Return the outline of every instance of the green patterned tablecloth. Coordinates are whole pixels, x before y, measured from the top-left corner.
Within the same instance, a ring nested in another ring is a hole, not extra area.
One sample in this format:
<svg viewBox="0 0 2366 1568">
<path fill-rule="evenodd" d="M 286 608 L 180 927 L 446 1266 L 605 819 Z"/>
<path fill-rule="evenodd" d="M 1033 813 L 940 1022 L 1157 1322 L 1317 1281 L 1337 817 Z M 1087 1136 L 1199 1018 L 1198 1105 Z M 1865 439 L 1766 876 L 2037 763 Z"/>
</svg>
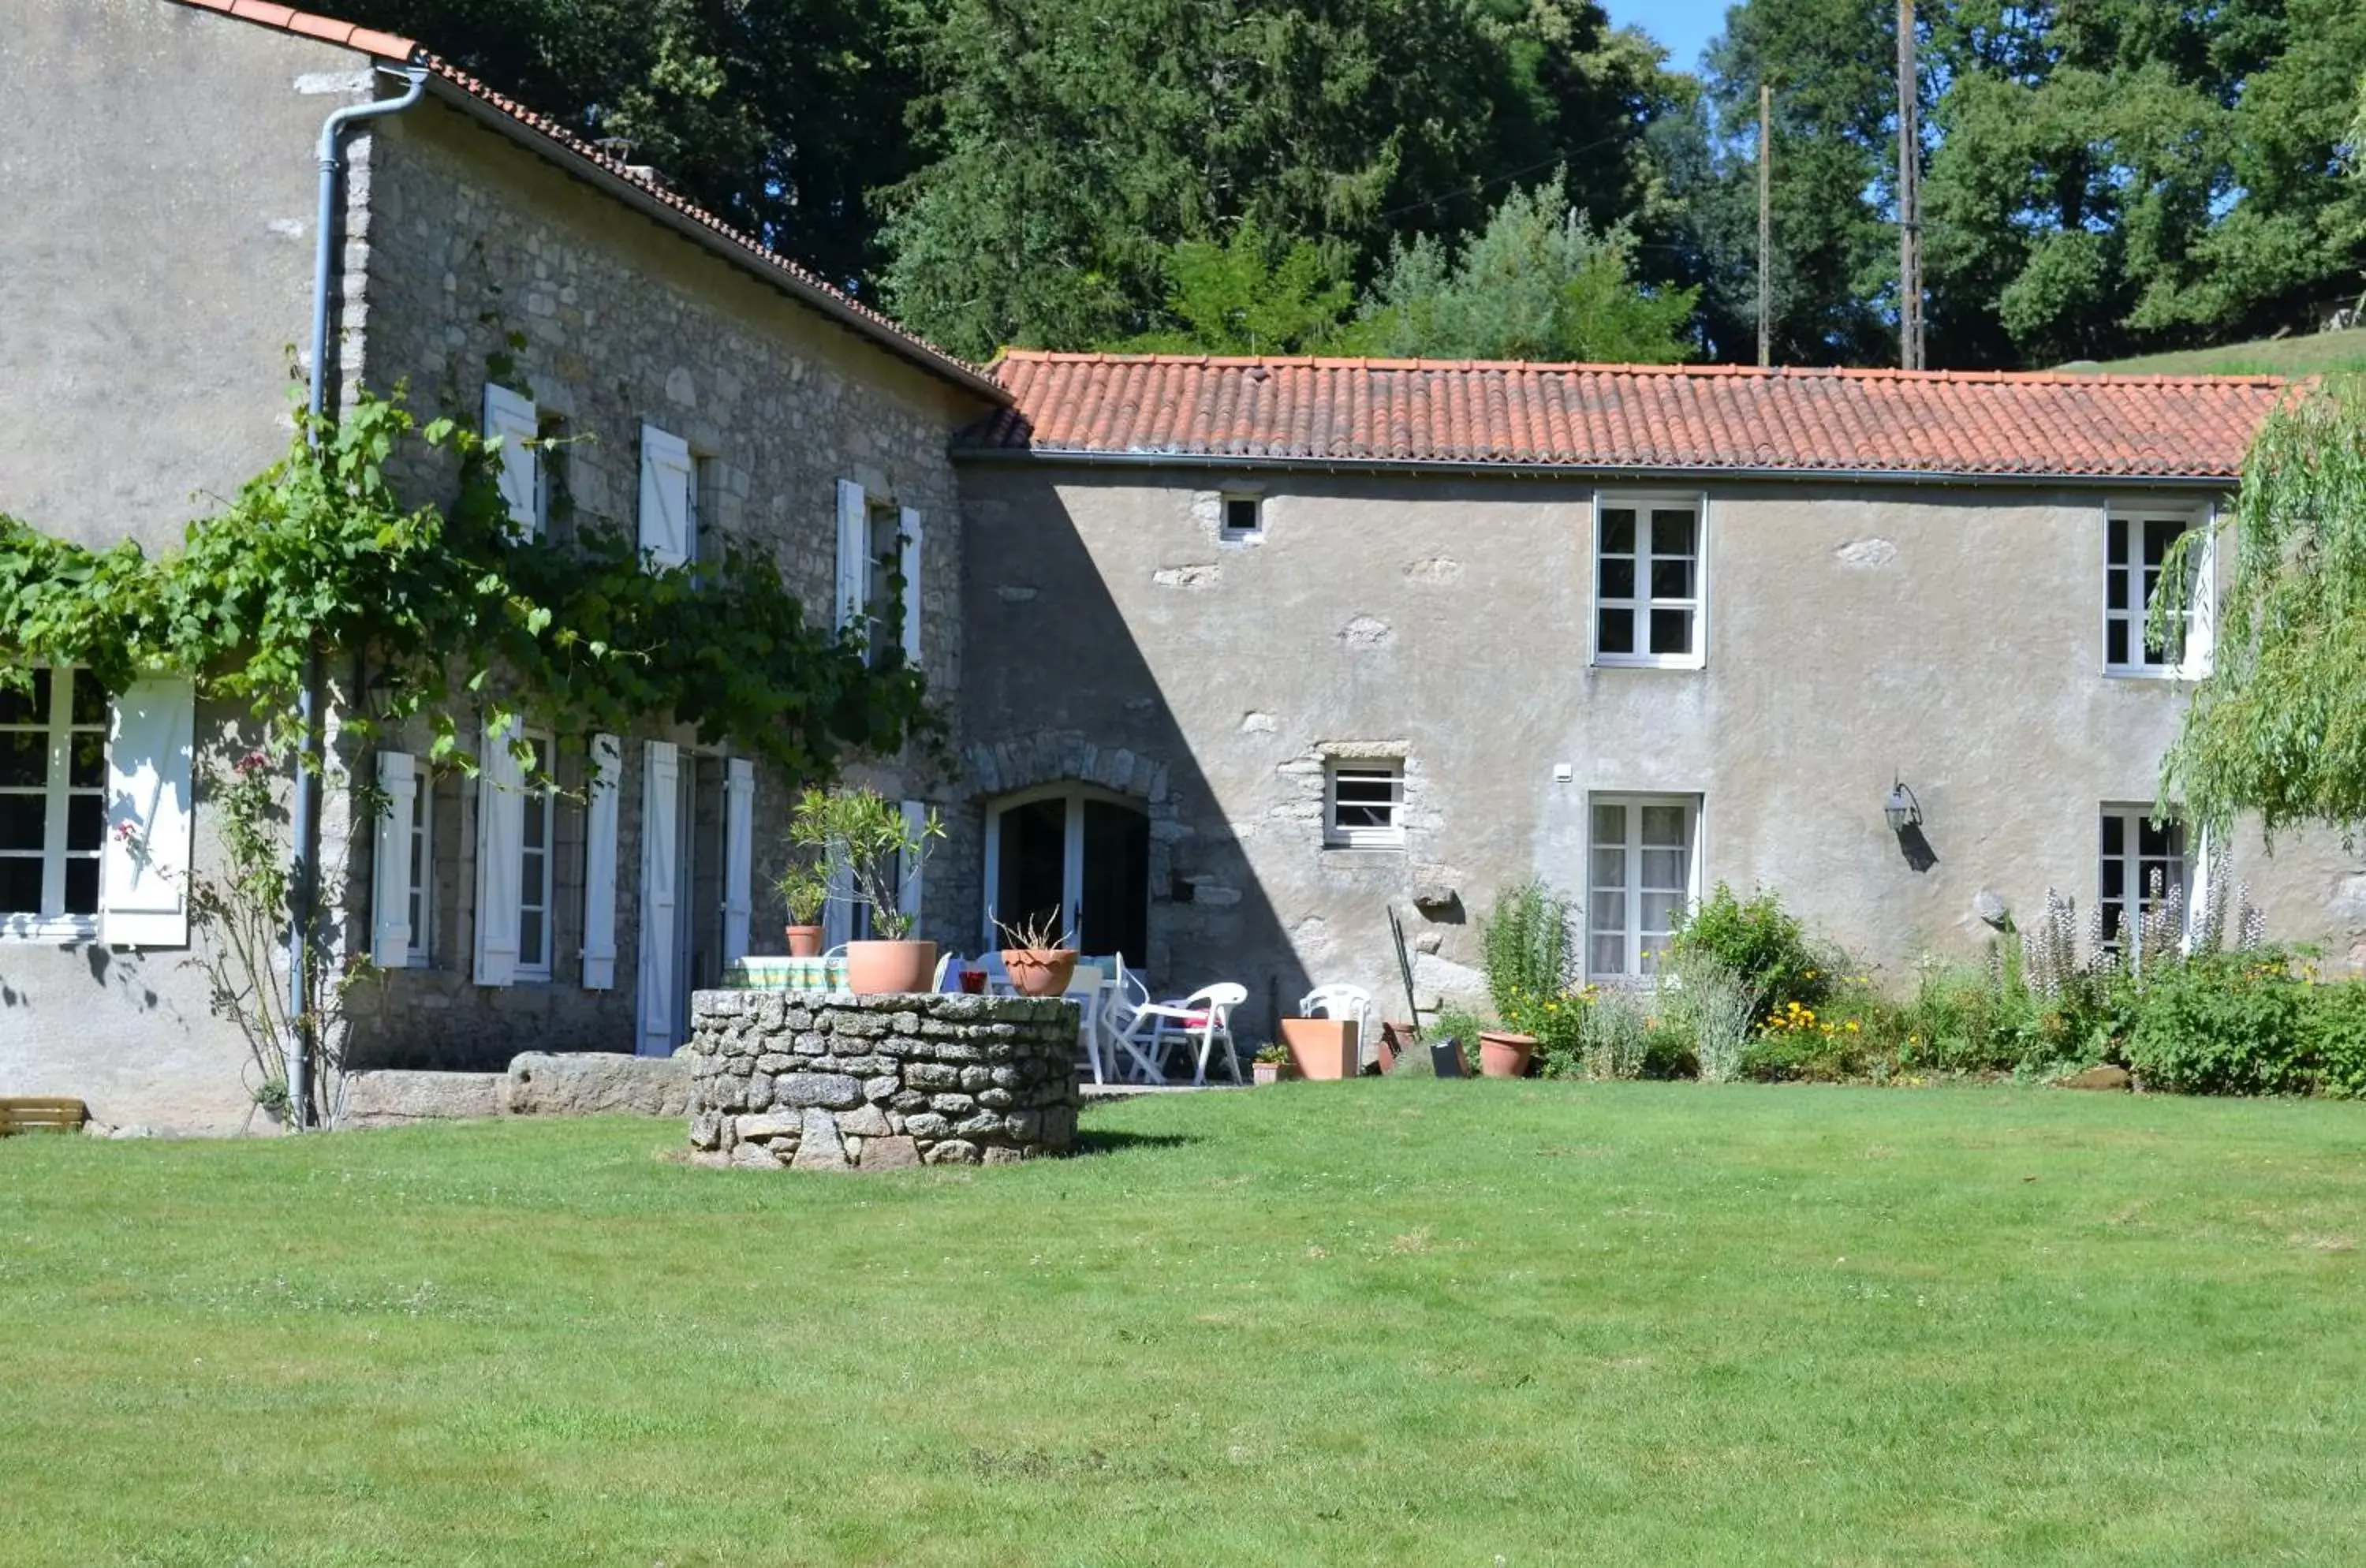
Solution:
<svg viewBox="0 0 2366 1568">
<path fill-rule="evenodd" d="M 736 960 L 727 965 L 721 980 L 722 987 L 730 989 L 845 991 L 848 987 L 847 968 L 844 957 L 809 957 L 760 956 Z"/>
</svg>

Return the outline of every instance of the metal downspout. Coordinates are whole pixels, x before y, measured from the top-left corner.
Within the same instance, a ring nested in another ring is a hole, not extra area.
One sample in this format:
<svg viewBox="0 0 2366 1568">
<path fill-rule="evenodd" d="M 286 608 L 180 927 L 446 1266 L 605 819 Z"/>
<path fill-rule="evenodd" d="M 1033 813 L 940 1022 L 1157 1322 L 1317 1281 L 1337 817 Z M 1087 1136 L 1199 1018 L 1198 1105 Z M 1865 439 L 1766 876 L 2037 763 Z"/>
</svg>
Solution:
<svg viewBox="0 0 2366 1568">
<path fill-rule="evenodd" d="M 313 841 L 317 833 L 319 771 L 307 763 L 307 755 L 319 752 L 322 658 L 317 646 L 311 650 L 297 705 L 305 746 L 296 761 L 291 811 L 291 919 L 288 937 L 288 1015 L 299 1032 L 288 1043 L 287 1069 L 292 1126 L 303 1130 L 310 1119 L 309 1055 L 304 1022 L 310 985 L 308 935 L 314 919 L 318 883 Z M 399 113 L 418 103 L 423 93 L 428 71 L 412 65 L 402 70 L 409 85 L 399 97 L 341 107 L 328 116 L 321 129 L 318 150 L 319 178 L 310 333 L 310 380 L 308 400 L 307 439 L 317 449 L 327 406 L 332 282 L 336 249 L 342 132 L 353 123 Z"/>
</svg>

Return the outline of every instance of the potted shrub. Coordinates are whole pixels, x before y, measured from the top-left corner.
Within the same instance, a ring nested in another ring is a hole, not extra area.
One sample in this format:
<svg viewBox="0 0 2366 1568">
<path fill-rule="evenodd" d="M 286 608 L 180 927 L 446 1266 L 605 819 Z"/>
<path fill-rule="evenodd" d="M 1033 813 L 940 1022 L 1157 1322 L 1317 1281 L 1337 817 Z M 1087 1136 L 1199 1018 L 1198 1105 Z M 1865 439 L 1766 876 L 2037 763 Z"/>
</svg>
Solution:
<svg viewBox="0 0 2366 1568">
<path fill-rule="evenodd" d="M 1482 923 L 1481 937 L 1488 990 L 1503 1026 L 1479 1031 L 1481 1076 L 1494 1077 L 1525 1077 L 1538 1043 L 1533 1018 L 1550 1002 L 1557 1004 L 1570 987 L 1573 953 L 1570 906 L 1540 880 L 1532 878 L 1501 893 Z"/>
<path fill-rule="evenodd" d="M 994 923 L 1007 944 L 1000 954 L 1012 988 L 1020 995 L 1037 998 L 1057 997 L 1066 992 L 1079 956 L 1071 934 L 1061 928 L 1056 906 L 1046 915 L 1030 916 L 1015 926 L 996 919 Z"/>
<path fill-rule="evenodd" d="M 868 907 L 873 938 L 847 943 L 848 986 L 855 995 L 927 991 L 932 983 L 937 944 L 910 937 L 912 918 L 900 908 L 900 883 L 917 873 L 945 833 L 938 815 L 931 810 L 917 827 L 908 821 L 901 807 L 867 788 L 825 792 L 809 788 L 802 795 L 791 820 L 791 841 L 817 858 L 841 863 L 852 889 L 850 900 Z"/>
<path fill-rule="evenodd" d="M 1253 1082 L 1260 1086 L 1270 1085 L 1280 1081 L 1290 1065 L 1290 1053 L 1286 1047 L 1277 1043 L 1267 1043 L 1256 1053 L 1253 1062 Z"/>
<path fill-rule="evenodd" d="M 808 856 L 799 854 L 775 880 L 774 890 L 782 901 L 786 918 L 785 933 L 787 953 L 796 957 L 816 957 L 822 953 L 824 928 L 820 923 L 828 891 L 827 875 L 819 863 Z"/>
<path fill-rule="evenodd" d="M 1301 1077 L 1320 1082 L 1358 1077 L 1360 1062 L 1359 1025 L 1356 1019 L 1286 1018 L 1279 1020 L 1282 1041 Z"/>
<path fill-rule="evenodd" d="M 1530 1060 L 1537 1044 L 1537 1038 L 1531 1034 L 1491 1029 L 1479 1033 L 1481 1076 L 1488 1077 L 1521 1077 L 1527 1076 Z"/>
</svg>

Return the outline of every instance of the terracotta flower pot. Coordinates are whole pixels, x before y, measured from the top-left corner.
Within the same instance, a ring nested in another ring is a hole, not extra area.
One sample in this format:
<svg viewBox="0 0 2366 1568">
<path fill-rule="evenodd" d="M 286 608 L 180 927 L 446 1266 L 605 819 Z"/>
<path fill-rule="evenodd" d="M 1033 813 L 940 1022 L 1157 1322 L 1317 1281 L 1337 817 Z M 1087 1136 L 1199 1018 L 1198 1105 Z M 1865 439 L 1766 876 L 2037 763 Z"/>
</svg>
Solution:
<svg viewBox="0 0 2366 1568">
<path fill-rule="evenodd" d="M 790 924 L 784 927 L 788 955 L 794 957 L 818 957 L 823 950 L 824 927 L 818 925 Z"/>
<path fill-rule="evenodd" d="M 1359 1066 L 1359 1032 L 1357 1021 L 1319 1018 L 1284 1018 L 1279 1021 L 1283 1044 L 1288 1048 L 1299 1075 L 1315 1082 L 1356 1077 Z"/>
<path fill-rule="evenodd" d="M 1378 1064 L 1382 1074 L 1392 1072 L 1399 1056 L 1416 1048 L 1417 1026 L 1412 1022 L 1384 1021 L 1380 1027 L 1380 1037 L 1377 1047 Z"/>
<path fill-rule="evenodd" d="M 1526 1076 L 1529 1061 L 1537 1043 L 1535 1036 L 1499 1031 L 1482 1031 L 1480 1034 L 1482 1077 L 1520 1077 Z"/>
<path fill-rule="evenodd" d="M 1280 1081 L 1285 1064 L 1271 1062 L 1256 1062 L 1252 1064 L 1254 1084 L 1260 1086 L 1273 1085 Z"/>
<path fill-rule="evenodd" d="M 849 991 L 856 995 L 927 992 L 930 987 L 937 958 L 937 943 L 927 941 L 907 940 L 904 941 L 850 941 L 846 955 Z"/>
<path fill-rule="evenodd" d="M 1056 997 L 1065 993 L 1072 978 L 1080 954 L 1073 949 L 1008 949 L 1000 953 L 1012 988 L 1019 995 L 1034 998 Z"/>
</svg>

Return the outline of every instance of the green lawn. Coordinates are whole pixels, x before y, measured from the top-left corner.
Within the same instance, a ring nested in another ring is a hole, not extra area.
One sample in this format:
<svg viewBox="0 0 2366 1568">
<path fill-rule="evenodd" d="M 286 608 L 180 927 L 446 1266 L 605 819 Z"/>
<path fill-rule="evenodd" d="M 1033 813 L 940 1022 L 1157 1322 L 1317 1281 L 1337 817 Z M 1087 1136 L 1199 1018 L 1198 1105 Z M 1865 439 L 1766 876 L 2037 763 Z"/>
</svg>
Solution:
<svg viewBox="0 0 2366 1568">
<path fill-rule="evenodd" d="M 28 1135 L 0 1145 L 0 1560 L 27 1562 L 862 1563 L 2359 1562 L 2366 1545 L 2366 1107 L 1985 1089 L 1881 1090 L 1385 1081 L 1136 1101 L 1091 1112 L 1089 1158 L 863 1179 L 704 1171 L 679 1163 L 670 1123 L 524 1122 L 241 1144 L 130 1144 Z"/>
<path fill-rule="evenodd" d="M 2125 374 L 2269 374 L 2301 376 L 2343 371 L 2366 371 L 2366 328 L 2229 344 L 2215 348 L 2158 354 L 2105 362 L 2078 362 L 2063 368 L 2085 372 Z"/>
</svg>

